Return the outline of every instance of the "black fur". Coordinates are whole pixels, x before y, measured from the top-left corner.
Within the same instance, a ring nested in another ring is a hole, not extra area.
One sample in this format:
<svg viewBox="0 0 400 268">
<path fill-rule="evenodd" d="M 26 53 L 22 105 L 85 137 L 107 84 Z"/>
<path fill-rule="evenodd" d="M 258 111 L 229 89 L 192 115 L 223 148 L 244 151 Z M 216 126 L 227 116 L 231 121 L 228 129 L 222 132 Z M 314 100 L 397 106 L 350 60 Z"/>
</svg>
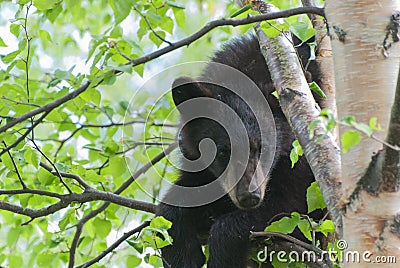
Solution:
<svg viewBox="0 0 400 268">
<path fill-rule="evenodd" d="M 220 51 L 215 54 L 211 61 L 222 63 L 237 69 L 252 79 L 259 88 L 270 105 L 275 121 L 277 132 L 277 149 L 273 168 L 269 176 L 269 180 L 264 199 L 258 207 L 251 209 L 239 209 L 227 194 L 218 200 L 207 205 L 190 208 L 178 207 L 160 203 L 158 214 L 173 222 L 170 234 L 173 239 L 173 245 L 162 249 L 162 254 L 166 267 L 192 268 L 204 266 L 205 260 L 201 246 L 207 242 L 209 246 L 209 253 L 208 268 L 214 268 L 235 267 L 239 268 L 246 267 L 247 259 L 250 246 L 249 238 L 250 231 L 262 231 L 270 219 L 279 213 L 296 211 L 303 214 L 307 214 L 306 195 L 306 190 L 314 178 L 305 157 L 301 157 L 298 163 L 292 169 L 289 155 L 294 136 L 279 106 L 279 102 L 271 93 L 275 91 L 264 59 L 260 52 L 258 41 L 254 36 L 247 36 L 229 43 Z M 197 119 L 185 125 L 180 136 L 180 147 L 186 158 L 193 159 L 199 158 L 198 142 L 205 137 L 213 139 L 217 145 L 217 160 L 212 163 L 210 168 L 199 172 L 190 172 L 180 171 L 180 176 L 176 184 L 190 187 L 207 184 L 212 181 L 222 172 L 224 163 L 224 150 L 229 150 L 230 145 L 226 143 L 227 138 L 222 127 L 209 119 Z M 260 138 L 260 130 L 253 124 L 254 118 L 252 112 L 243 105 L 238 97 L 220 88 L 205 84 L 197 84 L 193 82 L 192 89 L 193 94 L 197 97 L 201 95 L 215 97 L 226 103 L 233 108 L 244 122 L 252 147 L 250 151 L 251 157 L 257 158 L 260 149 L 258 145 Z M 180 94 L 184 87 L 173 93 L 174 102 L 178 104 L 191 96 Z M 203 71 L 202 77 L 219 76 L 215 71 L 207 68 Z M 308 48 L 304 46 L 298 51 L 304 62 L 308 57 Z M 180 197 L 179 192 L 169 191 L 165 198 Z M 181 82 L 189 79 L 181 78 L 175 81 L 174 86 L 179 88 Z M 311 75 L 315 69 L 311 63 Z M 214 107 L 206 107 L 211 111 Z"/>
</svg>

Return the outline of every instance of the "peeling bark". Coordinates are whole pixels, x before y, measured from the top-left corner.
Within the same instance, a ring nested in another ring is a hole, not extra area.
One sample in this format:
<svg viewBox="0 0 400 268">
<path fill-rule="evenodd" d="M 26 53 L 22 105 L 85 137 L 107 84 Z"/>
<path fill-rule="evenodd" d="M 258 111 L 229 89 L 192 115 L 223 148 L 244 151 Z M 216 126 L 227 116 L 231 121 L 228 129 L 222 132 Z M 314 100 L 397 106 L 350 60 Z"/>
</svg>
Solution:
<svg viewBox="0 0 400 268">
<path fill-rule="evenodd" d="M 387 147 L 385 147 L 383 151 L 383 155 L 384 161 L 382 169 L 382 183 L 381 190 L 391 192 L 399 191 L 400 177 L 400 152 Z M 400 147 L 400 69 L 397 80 L 396 93 L 391 112 L 390 124 L 386 141 L 390 144 Z"/>
<path fill-rule="evenodd" d="M 388 132 L 387 142 L 393 145 L 398 145 L 400 133 L 399 124 L 399 100 L 397 96 L 392 111 L 392 118 L 389 122 L 390 109 L 393 101 L 400 56 L 400 43 L 395 41 L 395 30 L 388 25 L 393 13 L 400 5 L 400 0 L 385 0 L 381 1 L 369 0 L 326 1 L 326 14 L 332 39 L 335 74 L 337 103 L 339 118 L 347 116 L 355 116 L 357 121 L 368 124 L 371 117 L 377 117 L 383 131 L 373 134 L 382 141 Z M 357 252 L 361 255 L 369 251 L 372 261 L 348 262 L 344 259 L 343 267 L 376 267 L 375 257 L 400 256 L 398 228 L 400 205 L 400 194 L 398 190 L 398 168 L 399 159 L 398 152 L 385 146 L 382 151 L 383 144 L 364 137 L 360 143 L 342 155 L 343 200 L 346 204 L 343 217 L 343 234 L 348 246 L 347 252 Z M 398 267 L 398 263 L 386 264 L 385 267 Z M 347 129 L 342 127 L 339 133 L 344 133 Z"/>
</svg>

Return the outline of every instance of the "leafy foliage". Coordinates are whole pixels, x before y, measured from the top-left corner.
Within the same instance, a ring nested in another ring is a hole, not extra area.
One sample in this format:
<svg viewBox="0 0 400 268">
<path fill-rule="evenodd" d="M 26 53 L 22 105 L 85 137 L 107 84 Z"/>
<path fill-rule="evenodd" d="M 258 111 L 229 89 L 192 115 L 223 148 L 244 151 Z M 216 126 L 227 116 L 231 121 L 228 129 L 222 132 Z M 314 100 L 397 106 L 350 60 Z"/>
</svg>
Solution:
<svg viewBox="0 0 400 268">
<path fill-rule="evenodd" d="M 170 76 L 160 73 L 149 91 L 140 87 L 165 68 L 185 61 L 205 60 L 215 46 L 237 34 L 245 33 L 253 25 L 246 25 L 235 28 L 221 26 L 190 45 L 190 49 L 184 48 L 148 62 L 145 56 L 184 38 L 193 33 L 212 19 L 233 16 L 241 18 L 254 13 L 248 8 L 240 9 L 231 2 L 225 3 L 211 1 L 115 0 L 85 1 L 63 0 L 0 1 L 0 154 L 0 205 L 9 204 L 19 207 L 19 211 L 49 212 L 34 217 L 21 213 L 0 210 L 0 250 L 0 266 L 15 267 L 66 267 L 68 263 L 81 264 L 89 262 L 116 243 L 126 233 L 151 218 L 151 214 L 120 203 L 127 200 L 147 202 L 149 212 L 162 190 L 164 179 L 173 180 L 175 175 L 169 159 L 163 159 L 149 169 L 140 171 L 174 141 L 178 116 L 169 116 L 173 106 L 170 97 L 162 94 L 170 85 Z M 104 259 L 94 263 L 94 267 L 108 267 L 110 263 L 123 267 L 143 267 L 144 263 L 150 266 L 160 267 L 159 249 L 173 242 L 166 232 L 172 225 L 164 219 L 156 217 L 149 225 L 136 232 Z M 305 14 L 285 19 L 281 30 L 292 30 L 302 41 L 308 39 L 313 33 L 309 20 Z M 305 233 L 310 231 L 303 226 L 304 220 L 296 213 L 286 224 L 297 226 Z M 299 6 L 301 1 L 273 1 L 282 9 Z M 105 197 L 109 198 L 112 192 L 114 200 L 120 193 L 125 199 L 104 206 Z M 102 198 L 82 200 L 78 198 L 89 197 L 91 193 L 102 194 Z M 301 155 L 301 147 L 295 146 L 296 157 Z M 286 228 L 283 223 L 274 227 L 280 230 Z M 266 27 L 277 24 L 271 20 Z M 17 120 L 29 114 L 25 119 Z M 270 31 L 277 31 L 273 26 Z"/>
</svg>

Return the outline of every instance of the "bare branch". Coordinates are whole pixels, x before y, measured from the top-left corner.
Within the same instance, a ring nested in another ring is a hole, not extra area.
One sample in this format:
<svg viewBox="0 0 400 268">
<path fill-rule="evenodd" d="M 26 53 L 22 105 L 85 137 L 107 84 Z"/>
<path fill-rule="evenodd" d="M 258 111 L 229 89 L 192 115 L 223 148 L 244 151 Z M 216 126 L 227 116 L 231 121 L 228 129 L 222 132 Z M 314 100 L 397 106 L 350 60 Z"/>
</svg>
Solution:
<svg viewBox="0 0 400 268">
<path fill-rule="evenodd" d="M 90 266 L 99 261 L 114 250 L 121 244 L 130 237 L 136 233 L 140 232 L 143 229 L 148 226 L 149 226 L 150 222 L 146 221 L 142 223 L 142 224 L 128 232 L 123 234 L 122 236 L 109 247 L 96 257 L 89 261 L 83 264 L 76 267 L 77 268 L 85 268 Z"/>
<path fill-rule="evenodd" d="M 69 206 L 73 203 L 83 203 L 100 200 L 126 207 L 151 213 L 155 213 L 155 205 L 147 202 L 138 201 L 117 195 L 117 194 L 90 189 L 80 194 L 72 193 L 64 195 L 38 190 L 26 189 L 20 190 L 0 190 L 0 195 L 21 194 L 34 194 L 52 197 L 60 199 L 60 201 L 46 207 L 39 209 L 24 208 L 4 201 L 0 201 L 0 209 L 7 210 L 19 214 L 27 216 L 33 219 L 49 215 Z"/>
<path fill-rule="evenodd" d="M 0 190 L 0 195 L 12 195 L 29 194 L 33 194 L 45 196 L 52 197 L 60 199 L 64 198 L 63 197 L 63 195 L 52 192 L 45 191 L 32 189 L 28 188 L 23 188 L 25 189 L 15 190 Z"/>
</svg>

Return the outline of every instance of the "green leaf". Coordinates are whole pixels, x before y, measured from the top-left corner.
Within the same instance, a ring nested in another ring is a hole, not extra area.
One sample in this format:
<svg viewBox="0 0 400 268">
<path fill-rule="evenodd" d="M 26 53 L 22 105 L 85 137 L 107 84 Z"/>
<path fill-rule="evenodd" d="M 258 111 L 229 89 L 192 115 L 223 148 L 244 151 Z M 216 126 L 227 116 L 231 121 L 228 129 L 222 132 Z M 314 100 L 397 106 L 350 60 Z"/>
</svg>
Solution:
<svg viewBox="0 0 400 268">
<path fill-rule="evenodd" d="M 185 9 L 185 6 L 181 4 L 177 3 L 173 1 L 166 1 L 167 5 L 168 5 L 175 8 L 181 9 Z"/>
<path fill-rule="evenodd" d="M 372 117 L 369 122 L 369 126 L 372 130 L 376 130 L 378 131 L 382 130 L 381 126 L 377 123 L 377 117 Z"/>
<path fill-rule="evenodd" d="M 167 220 L 164 217 L 160 216 L 156 216 L 150 223 L 150 227 L 154 228 L 158 228 L 163 230 L 167 230 L 171 228 L 172 224 L 173 223 Z"/>
<path fill-rule="evenodd" d="M 317 232 L 321 232 L 326 236 L 330 233 L 334 233 L 335 231 L 334 223 L 330 220 L 325 220 L 318 226 L 317 226 L 316 230 Z"/>
<path fill-rule="evenodd" d="M 0 158 L 2 163 L 6 166 L 8 170 L 10 170 L 14 171 L 15 169 L 11 158 L 8 153 L 3 154 Z"/>
<path fill-rule="evenodd" d="M 14 245 L 17 241 L 20 236 L 20 234 L 21 230 L 19 228 L 15 227 L 13 228 L 11 228 L 7 233 L 7 244 L 9 248 L 13 248 Z"/>
<path fill-rule="evenodd" d="M 150 12 L 146 12 L 148 13 L 144 14 L 149 21 L 149 22 L 158 23 L 156 24 L 161 23 L 162 23 L 162 17 L 156 14 L 157 13 Z M 153 27 L 153 24 L 152 25 Z M 154 25 L 155 27 L 155 24 Z"/>
<path fill-rule="evenodd" d="M 367 135 L 369 137 L 373 134 L 374 130 L 370 126 L 363 123 L 359 123 L 354 120 L 351 120 L 350 123 L 353 127 Z"/>
<path fill-rule="evenodd" d="M 303 22 L 295 22 L 290 25 L 290 29 L 292 33 L 296 35 L 302 42 L 306 42 L 309 39 L 314 36 L 315 32 L 315 29 L 313 29 L 311 24 Z"/>
<path fill-rule="evenodd" d="M 299 140 L 295 140 L 292 144 L 293 147 L 290 153 L 290 157 L 292 165 L 292 169 L 294 166 L 296 162 L 297 164 L 299 157 L 303 155 L 303 151 L 301 146 L 298 141 Z"/>
<path fill-rule="evenodd" d="M 51 185 L 57 177 L 53 175 L 45 169 L 41 168 L 37 174 L 37 177 L 41 184 L 45 186 Z"/>
<path fill-rule="evenodd" d="M 108 0 L 109 3 L 113 10 L 115 19 L 115 23 L 118 24 L 121 22 L 130 14 L 134 1 L 128 0 Z"/>
<path fill-rule="evenodd" d="M 1 37 L 0 38 L 0 47 L 7 47 L 7 46 Z"/>
<path fill-rule="evenodd" d="M 297 217 L 292 218 L 286 217 L 284 217 L 279 220 L 272 223 L 268 226 L 265 229 L 266 232 L 278 232 L 286 234 L 288 234 L 292 233 L 297 226 L 299 222 L 300 219 Z"/>
<path fill-rule="evenodd" d="M 71 71 L 65 71 L 58 69 L 56 69 L 54 73 L 54 77 L 61 80 L 68 80 L 70 79 L 72 74 Z"/>
<path fill-rule="evenodd" d="M 341 142 L 343 147 L 343 152 L 345 153 L 352 147 L 358 144 L 361 140 L 361 136 L 359 132 L 354 130 L 349 130 L 344 133 L 341 138 Z"/>
<path fill-rule="evenodd" d="M 233 13 L 230 17 L 233 18 L 247 11 L 252 8 L 252 5 L 250 4 L 248 5 L 247 5 L 243 7 L 237 11 Z"/>
<path fill-rule="evenodd" d="M 109 164 L 109 168 L 114 178 L 116 178 L 120 176 L 125 173 L 127 166 L 126 168 L 126 164 L 125 159 L 119 156 L 115 156 L 111 158 L 110 159 Z"/>
<path fill-rule="evenodd" d="M 132 74 L 132 67 L 131 65 L 127 65 L 123 64 L 123 65 L 113 67 L 113 69 L 126 73 Z"/>
<path fill-rule="evenodd" d="M 281 34 L 281 28 L 277 25 L 279 24 L 269 21 L 262 21 L 260 25 L 261 28 L 266 35 L 270 38 L 274 38 Z"/>
<path fill-rule="evenodd" d="M 148 259 L 148 263 L 154 267 L 155 268 L 163 267 L 163 264 L 161 258 L 155 255 L 150 255 Z"/>
<path fill-rule="evenodd" d="M 143 254 L 144 250 L 143 244 L 139 241 L 133 240 L 135 241 L 126 240 L 126 242 L 138 252 L 138 253 Z"/>
<path fill-rule="evenodd" d="M 173 8 L 173 13 L 177 23 L 179 27 L 185 29 L 186 27 L 186 19 L 185 12 L 180 8 Z"/>
<path fill-rule="evenodd" d="M 68 225 L 74 218 L 74 214 L 73 210 L 69 210 L 64 216 L 64 218 L 59 221 L 58 225 L 61 231 L 65 230 L 65 229 Z"/>
<path fill-rule="evenodd" d="M 312 241 L 312 237 L 311 233 L 312 229 L 310 224 L 307 219 L 303 219 L 299 221 L 298 227 L 305 237 L 310 241 Z"/>
<path fill-rule="evenodd" d="M 52 43 L 53 42 L 51 37 L 49 33 L 50 32 L 48 32 L 44 30 L 39 30 L 38 32 L 39 36 L 42 40 L 46 40 Z"/>
<path fill-rule="evenodd" d="M 96 233 L 96 235 L 101 236 L 99 237 L 105 239 L 110 232 L 112 227 L 112 226 L 111 222 L 107 220 L 104 219 L 96 218 L 93 222 L 94 229 Z"/>
<path fill-rule="evenodd" d="M 21 25 L 16 23 L 14 23 L 10 25 L 10 31 L 14 36 L 18 38 L 21 31 Z"/>
<path fill-rule="evenodd" d="M 91 88 L 80 94 L 80 97 L 86 101 L 87 103 L 91 103 L 92 102 L 96 104 L 97 105 L 99 105 L 101 100 L 101 95 L 99 91 L 95 88 Z"/>
<path fill-rule="evenodd" d="M 19 268 L 23 267 L 23 260 L 21 256 L 13 255 L 9 255 L 8 258 L 8 267 L 11 268 Z"/>
<path fill-rule="evenodd" d="M 114 155 L 119 149 L 119 144 L 112 140 L 109 140 L 103 144 L 103 149 L 106 154 L 110 156 Z"/>
<path fill-rule="evenodd" d="M 317 209 L 322 209 L 326 207 L 322 194 L 318 185 L 317 182 L 314 182 L 308 187 L 306 196 L 307 198 L 308 213 L 309 213 L 316 210 Z"/>
<path fill-rule="evenodd" d="M 54 7 L 54 8 L 46 10 L 45 14 L 48 20 L 52 23 L 54 23 L 57 18 L 61 13 L 63 10 L 62 11 L 62 6 L 63 5 L 59 4 Z"/>
<path fill-rule="evenodd" d="M 126 267 L 139 267 L 142 262 L 142 259 L 134 255 L 129 255 L 127 258 L 126 263 Z"/>
<path fill-rule="evenodd" d="M 113 85 L 115 83 L 116 79 L 116 75 L 112 73 L 109 73 L 105 75 L 103 83 L 107 85 Z"/>
<path fill-rule="evenodd" d="M 158 47 L 165 41 L 161 40 L 164 39 L 166 35 L 164 31 L 156 31 L 155 32 L 154 34 L 152 31 L 149 35 L 150 40 Z M 155 33 L 157 34 L 158 36 L 155 35 Z M 162 39 L 158 38 L 161 37 Z"/>
<path fill-rule="evenodd" d="M 313 82 L 309 84 L 310 89 L 315 92 L 320 96 L 323 98 L 327 98 L 326 97 L 325 93 L 322 90 L 317 83 Z"/>
<path fill-rule="evenodd" d="M 160 28 L 166 31 L 170 34 L 174 33 L 173 32 L 174 24 L 173 20 L 169 17 L 165 16 L 166 17 L 162 17 L 162 23 L 159 24 Z"/>
<path fill-rule="evenodd" d="M 12 52 L 4 56 L 1 56 L 3 62 L 7 64 L 8 63 L 9 63 L 15 59 L 20 53 L 22 51 L 18 50 L 13 52 Z"/>
<path fill-rule="evenodd" d="M 53 8 L 62 1 L 59 0 L 33 0 L 33 3 L 35 7 L 39 10 L 46 10 L 53 9 Z"/>
<path fill-rule="evenodd" d="M 39 166 L 41 160 L 41 156 L 42 156 L 39 151 L 35 150 L 30 147 L 26 147 L 26 150 L 24 154 L 25 161 L 30 164 L 31 164 L 36 167 L 40 167 Z"/>
</svg>

